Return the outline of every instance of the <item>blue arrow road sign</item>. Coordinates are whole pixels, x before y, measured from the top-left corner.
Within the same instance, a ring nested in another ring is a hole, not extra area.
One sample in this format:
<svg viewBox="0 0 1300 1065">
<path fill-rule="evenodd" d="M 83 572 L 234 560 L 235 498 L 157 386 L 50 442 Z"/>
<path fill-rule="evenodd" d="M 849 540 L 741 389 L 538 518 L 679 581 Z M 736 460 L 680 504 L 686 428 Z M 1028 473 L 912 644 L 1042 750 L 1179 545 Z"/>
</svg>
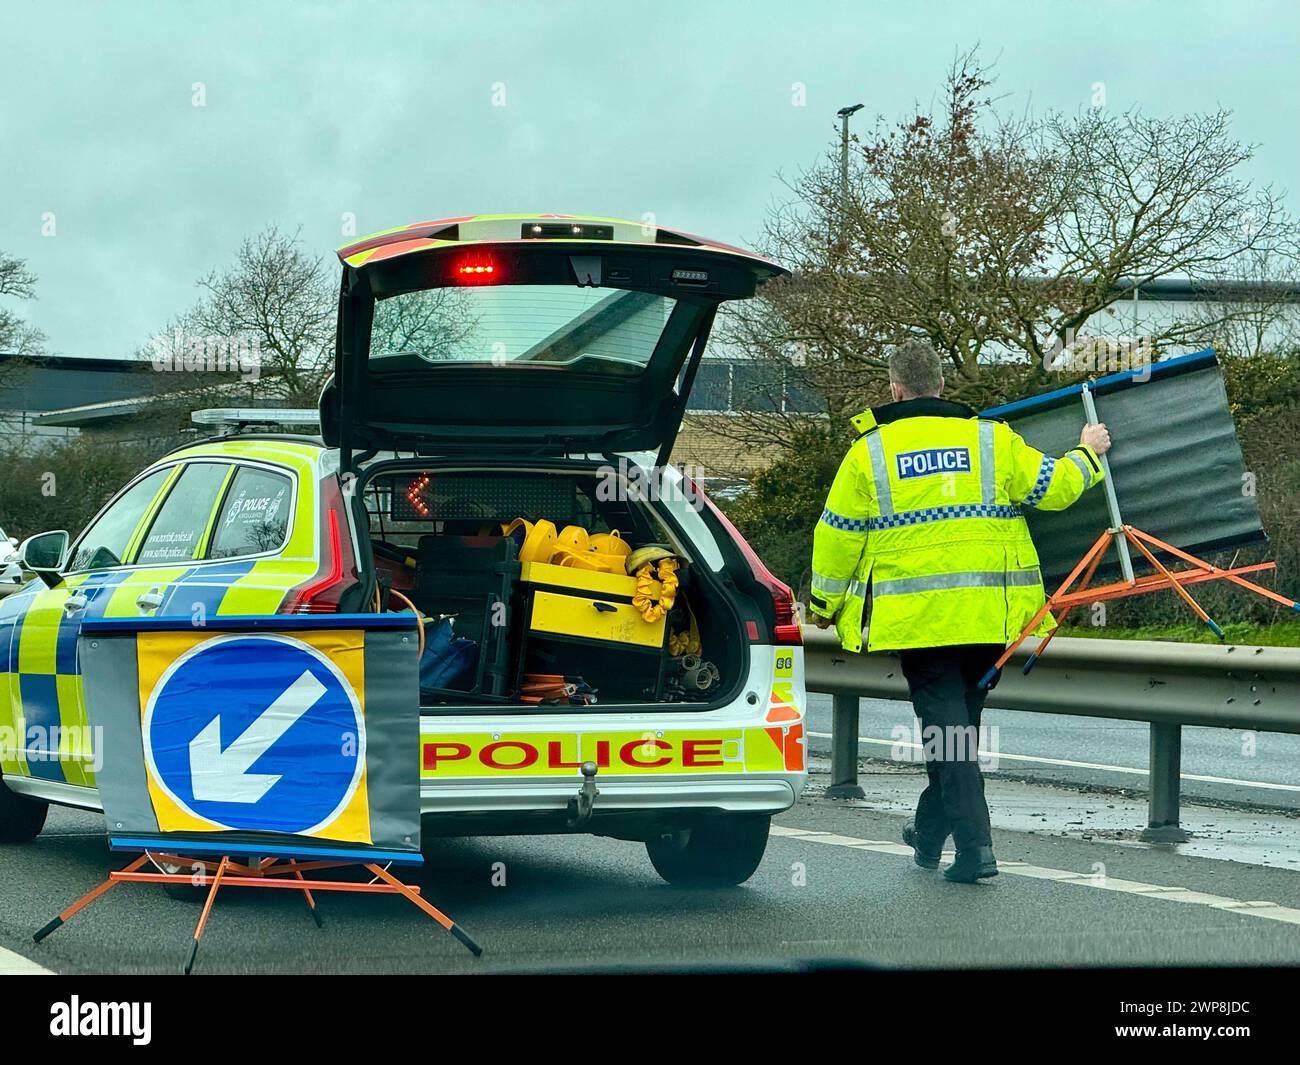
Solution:
<svg viewBox="0 0 1300 1065">
<path fill-rule="evenodd" d="M 302 834 L 322 829 L 335 819 L 355 794 L 365 762 L 364 720 L 350 683 L 327 657 L 301 641 L 280 634 L 214 636 L 179 657 L 161 677 L 147 705 L 143 725 L 145 756 L 156 781 L 184 810 L 220 828 Z"/>
</svg>

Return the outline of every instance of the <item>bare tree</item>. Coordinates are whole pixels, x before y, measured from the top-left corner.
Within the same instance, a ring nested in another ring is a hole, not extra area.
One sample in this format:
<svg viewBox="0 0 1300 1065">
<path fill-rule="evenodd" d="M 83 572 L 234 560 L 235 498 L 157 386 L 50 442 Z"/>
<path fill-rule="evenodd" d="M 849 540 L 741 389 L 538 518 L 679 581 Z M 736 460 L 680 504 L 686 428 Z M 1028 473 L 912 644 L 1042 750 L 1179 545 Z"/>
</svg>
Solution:
<svg viewBox="0 0 1300 1065">
<path fill-rule="evenodd" d="M 45 336 L 11 309 L 0 305 L 0 353 L 21 358 L 42 353 Z M 0 298 L 27 300 L 34 298 L 37 278 L 26 265 L 25 261 L 0 251 Z"/>
<path fill-rule="evenodd" d="M 309 408 L 316 405 L 322 385 L 333 367 L 336 291 L 328 261 L 305 254 L 298 235 L 287 235 L 273 225 L 242 242 L 230 266 L 199 278 L 200 298 L 153 336 L 139 353 L 144 366 L 152 365 L 151 401 L 136 422 L 139 436 L 174 437 L 190 429 L 190 412 L 204 407 L 270 404 Z"/>
<path fill-rule="evenodd" d="M 1103 314 L 1136 285 L 1171 277 L 1218 281 L 1262 254 L 1275 264 L 1294 256 L 1295 226 L 1270 189 L 1256 189 L 1240 175 L 1253 150 L 1231 139 L 1227 112 L 1168 119 L 1093 111 L 1074 117 L 1008 114 L 994 97 L 992 72 L 973 51 L 958 56 L 948 72 L 939 104 L 893 123 L 881 119 L 853 154 L 846 183 L 834 152 L 787 184 L 793 196 L 770 212 L 759 246 L 795 272 L 720 322 L 721 347 L 769 364 L 770 392 L 752 409 L 711 428 L 746 444 L 789 443 L 808 430 L 808 415 L 783 403 L 792 385 L 820 396 L 832 435 L 842 431 L 843 416 L 886 396 L 884 357 L 889 346 L 906 336 L 925 335 L 945 357 L 950 394 L 977 406 L 1081 376 L 1080 363 L 1061 358 L 1063 351 L 1090 354 L 1116 340 L 1121 317 Z M 1237 313 L 1229 309 L 1216 320 L 1173 317 L 1145 340 L 1142 355 L 1212 336 L 1217 323 Z"/>
<path fill-rule="evenodd" d="M 822 398 L 836 431 L 845 415 L 887 395 L 885 361 L 889 347 L 908 336 L 926 335 L 947 358 L 950 394 L 977 404 L 992 399 L 999 390 L 992 356 L 1022 349 L 1026 323 L 1040 321 L 1065 294 L 1051 278 L 1050 220 L 1063 210 L 1070 190 L 1059 158 L 1030 119 L 1000 117 L 990 96 L 992 79 L 973 52 L 957 57 L 947 75 L 941 108 L 893 123 L 880 119 L 866 142 L 859 142 L 845 183 L 834 151 L 787 185 L 794 197 L 773 209 L 763 229 L 762 249 L 792 269 L 794 277 L 765 287 L 762 299 L 737 309 L 722 324 L 724 345 L 784 366 L 770 377 Z M 806 414 L 770 409 L 743 412 L 721 431 L 742 439 L 788 439 L 806 432 Z"/>
<path fill-rule="evenodd" d="M 224 341 L 226 351 L 248 351 L 257 361 L 257 391 L 292 405 L 313 406 L 333 364 L 337 282 L 325 259 L 304 252 L 297 232 L 292 237 L 273 225 L 243 241 L 232 265 L 224 271 L 214 271 L 197 282 L 203 294 L 197 304 L 178 321 L 183 332 L 212 346 L 214 340 Z"/>
<path fill-rule="evenodd" d="M 1126 288 L 1173 276 L 1206 283 L 1240 275 L 1267 263 L 1277 264 L 1295 254 L 1295 227 L 1272 188 L 1254 188 L 1240 173 L 1255 149 L 1231 138 L 1229 111 L 1157 119 L 1134 111 L 1116 115 L 1097 108 L 1073 119 L 1050 115 L 1045 124 L 1048 137 L 1064 159 L 1068 183 L 1067 208 L 1050 219 L 1050 242 L 1057 260 L 1055 274 L 1068 293 L 1056 315 L 1046 323 L 1055 337 L 1064 339 L 1085 329 L 1096 313 L 1122 299 Z M 1156 348 L 1199 340 L 1220 321 L 1230 321 L 1234 312 L 1226 307 L 1217 319 L 1192 315 L 1169 320 L 1149 339 Z"/>
<path fill-rule="evenodd" d="M 470 306 L 464 290 L 437 288 L 407 293 L 378 303 L 374 313 L 371 335 L 371 354 L 416 353 L 429 361 L 439 361 L 452 357 L 458 346 L 472 336 L 479 324 L 479 319 Z"/>
<path fill-rule="evenodd" d="M 191 411 L 202 407 L 267 404 L 314 408 L 326 379 L 333 372 L 337 297 L 336 266 L 331 258 L 315 258 L 304 251 L 298 234 L 288 235 L 273 225 L 243 241 L 231 265 L 199 279 L 200 299 L 151 340 L 142 354 L 156 371 L 151 391 L 154 398 L 142 420 L 142 431 L 176 433 L 187 428 Z M 440 358 L 471 331 L 476 323 L 462 291 L 436 289 L 385 300 L 376 316 L 374 344 L 377 352 L 416 349 L 430 358 Z"/>
</svg>

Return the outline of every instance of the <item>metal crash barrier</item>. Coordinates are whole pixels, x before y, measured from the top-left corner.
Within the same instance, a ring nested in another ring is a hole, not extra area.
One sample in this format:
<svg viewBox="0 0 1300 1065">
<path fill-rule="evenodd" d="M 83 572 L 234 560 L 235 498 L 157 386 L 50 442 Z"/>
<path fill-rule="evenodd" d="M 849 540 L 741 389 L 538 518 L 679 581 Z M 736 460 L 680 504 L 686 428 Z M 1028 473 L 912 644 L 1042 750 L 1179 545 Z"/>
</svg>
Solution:
<svg viewBox="0 0 1300 1065">
<path fill-rule="evenodd" d="M 1021 671 L 1029 650 L 1020 648 L 987 698 L 989 708 L 1149 722 L 1150 726 L 1150 774 L 1149 823 L 1141 838 L 1154 842 L 1181 842 L 1190 837 L 1179 825 L 1181 728 L 1190 725 L 1300 734 L 1300 648 L 1239 646 L 1074 638 L 1059 638 L 1027 677 Z M 857 776 L 859 703 L 861 697 L 907 701 L 907 688 L 897 656 L 886 654 L 855 654 L 843 652 L 833 632 L 804 627 L 807 690 L 833 695 L 831 797 L 863 797 Z"/>
</svg>

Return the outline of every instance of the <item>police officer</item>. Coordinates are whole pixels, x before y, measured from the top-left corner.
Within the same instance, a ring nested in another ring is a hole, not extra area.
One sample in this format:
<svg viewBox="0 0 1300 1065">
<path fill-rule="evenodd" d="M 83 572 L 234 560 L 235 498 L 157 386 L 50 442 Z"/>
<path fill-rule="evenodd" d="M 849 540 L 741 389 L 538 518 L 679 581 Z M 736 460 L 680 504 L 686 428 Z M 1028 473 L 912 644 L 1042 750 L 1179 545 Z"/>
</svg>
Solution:
<svg viewBox="0 0 1300 1065">
<path fill-rule="evenodd" d="M 977 752 L 978 731 L 985 695 L 978 682 L 1045 602 L 1039 562 L 1020 506 L 1064 510 L 1104 477 L 1099 459 L 1110 447 L 1105 425 L 1086 425 L 1078 446 L 1057 460 L 1034 449 L 1005 423 L 981 418 L 968 406 L 941 398 L 944 385 L 940 357 L 928 343 L 916 339 L 898 346 L 888 361 L 893 402 L 852 419 L 860 434 L 839 468 L 814 534 L 811 611 L 821 629 L 835 624 L 843 648 L 860 652 L 866 600 L 871 600 L 867 651 L 898 650 L 914 709 L 920 719 L 928 784 L 903 835 L 920 867 L 937 868 L 944 843 L 952 835 L 957 858 L 943 873 L 950 880 L 969 883 L 997 874 Z M 1045 634 L 1053 623 L 1049 615 L 1039 628 Z"/>
</svg>

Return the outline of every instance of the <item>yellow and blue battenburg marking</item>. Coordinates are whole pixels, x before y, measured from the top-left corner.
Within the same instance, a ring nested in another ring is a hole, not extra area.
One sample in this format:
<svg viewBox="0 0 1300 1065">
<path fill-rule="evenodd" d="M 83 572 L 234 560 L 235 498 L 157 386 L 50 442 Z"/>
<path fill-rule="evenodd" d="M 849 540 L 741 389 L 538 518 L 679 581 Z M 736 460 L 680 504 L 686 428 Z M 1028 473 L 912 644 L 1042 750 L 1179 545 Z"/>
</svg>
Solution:
<svg viewBox="0 0 1300 1065">
<path fill-rule="evenodd" d="M 318 567 L 315 518 L 318 445 L 278 442 L 273 445 L 218 440 L 166 458 L 168 463 L 181 463 L 190 458 L 250 459 L 274 464 L 297 476 L 296 503 L 286 545 L 274 556 L 164 566 L 126 567 L 71 575 L 53 590 L 35 579 L 0 603 L 0 772 L 93 788 L 92 752 L 83 686 L 77 659 L 77 640 L 83 620 L 140 617 L 139 595 L 157 588 L 163 599 L 153 616 L 185 617 L 198 627 L 212 617 L 275 613 L 290 589 L 311 578 Z M 125 557 L 130 559 L 169 486 L 180 473 L 178 464 L 139 523 Z M 85 607 L 71 612 L 64 607 L 72 596 L 85 597 Z M 211 514 L 200 545 L 206 545 L 216 514 Z"/>
<path fill-rule="evenodd" d="M 7 654 L 10 722 L 18 747 L 4 759 L 3 771 L 66 783 L 93 787 L 88 730 L 76 654 L 76 637 L 84 617 L 103 616 L 115 588 L 130 574 L 127 570 L 76 575 L 54 590 L 35 580 L 0 604 L 0 639 L 7 639 Z M 86 597 L 85 609 L 70 614 L 63 606 L 73 594 Z"/>
<path fill-rule="evenodd" d="M 283 579 L 253 590 L 236 582 L 254 572 L 257 560 L 238 561 L 168 569 L 122 569 L 70 576 L 59 588 L 49 589 L 38 579 L 0 603 L 0 642 L 7 644 L 5 683 L 8 689 L 11 733 L 20 740 L 16 750 L 5 750 L 0 771 L 88 787 L 94 787 L 84 695 L 77 660 L 77 638 L 84 619 L 140 616 L 136 597 L 154 587 L 165 589 L 158 615 L 193 617 L 200 625 L 206 616 L 219 616 L 230 594 L 246 603 L 251 590 L 269 613 L 282 601 L 287 585 Z M 86 597 L 85 608 L 71 613 L 63 607 L 72 594 Z M 303 579 L 295 573 L 290 581 Z"/>
<path fill-rule="evenodd" d="M 20 690 L 20 675 L 18 665 L 18 638 L 25 615 L 35 596 L 39 582 L 31 582 L 21 590 L 0 601 L 0 649 L 4 650 L 0 661 L 3 665 L 3 673 L 0 677 L 0 728 L 7 730 L 0 737 L 0 771 L 7 775 L 42 775 L 30 773 L 26 756 L 27 743 L 26 724 Z M 64 779 L 60 770 L 59 780 Z"/>
</svg>

